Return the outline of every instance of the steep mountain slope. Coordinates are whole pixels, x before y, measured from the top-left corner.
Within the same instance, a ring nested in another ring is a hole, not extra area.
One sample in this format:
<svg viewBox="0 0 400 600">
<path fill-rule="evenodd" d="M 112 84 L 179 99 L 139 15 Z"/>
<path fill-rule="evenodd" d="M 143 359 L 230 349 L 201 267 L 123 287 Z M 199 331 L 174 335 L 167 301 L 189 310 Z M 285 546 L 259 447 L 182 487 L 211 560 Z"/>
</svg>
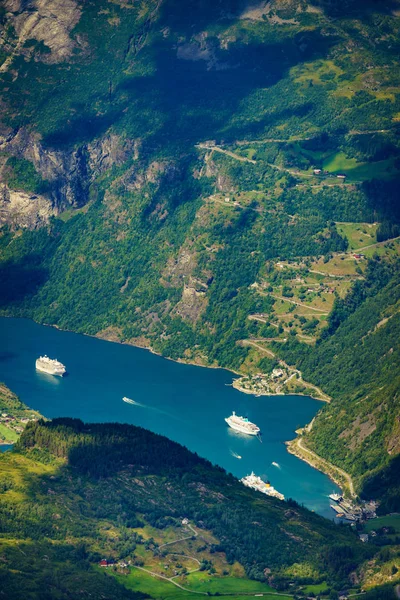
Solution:
<svg viewBox="0 0 400 600">
<path fill-rule="evenodd" d="M 246 488 L 233 477 L 175 443 L 137 427 L 114 424 L 83 424 L 80 420 L 58 419 L 51 422 L 38 422 L 27 427 L 14 451 L 0 455 L 1 473 L 1 562 L 2 588 L 8 598 L 22 597 L 25 589 L 31 598 L 42 597 L 39 586 L 49 571 L 42 565 L 47 557 L 53 572 L 47 585 L 48 597 L 65 597 L 75 589 L 77 579 L 85 598 L 91 589 L 99 598 L 100 579 L 107 585 L 103 593 L 112 593 L 111 581 L 93 568 L 104 557 L 115 564 L 115 573 L 125 574 L 114 589 L 115 597 L 135 597 L 122 590 L 131 581 L 130 572 L 139 579 L 141 569 L 171 578 L 170 565 L 174 551 L 182 563 L 172 565 L 179 577 L 174 581 L 189 589 L 223 589 L 231 577 L 237 596 L 251 589 L 242 567 L 251 578 L 260 581 L 258 592 L 290 589 L 295 590 L 303 584 L 327 580 L 337 589 L 351 581 L 350 574 L 377 551 L 373 548 L 366 548 L 349 528 L 339 527 L 297 505 L 270 498 Z M 196 587 L 201 581 L 201 573 L 210 569 L 216 580 L 211 586 Z M 192 556 L 205 567 L 193 577 L 188 571 L 194 570 Z M 170 551 L 164 544 L 184 538 L 188 541 Z"/>
<path fill-rule="evenodd" d="M 310 430 L 305 430 L 301 443 L 342 468 L 353 476 L 357 491 L 361 490 L 361 481 L 365 487 L 365 493 L 372 497 L 385 497 L 380 511 L 394 512 L 398 510 L 400 482 L 396 466 L 400 449 L 400 409 L 399 386 L 400 358 L 399 354 L 400 324 L 400 282 L 397 264 L 391 268 L 379 261 L 372 261 L 366 281 L 355 289 L 345 302 L 338 302 L 330 318 L 330 326 L 324 336 L 313 350 L 306 352 L 303 359 L 298 361 L 305 376 L 311 378 L 333 396 L 332 403 L 317 415 Z M 372 485 L 374 475 L 384 468 L 392 474 L 378 485 Z M 286 347 L 287 359 L 292 360 L 300 356 L 303 349 L 297 349 L 294 341 L 292 348 Z"/>
<path fill-rule="evenodd" d="M 398 353 L 378 361 L 390 347 L 392 318 L 373 335 L 368 333 L 392 314 L 382 295 L 375 295 L 374 322 L 370 318 L 368 299 L 362 296 L 356 314 L 334 325 L 339 301 L 368 277 L 367 261 L 376 253 L 390 268 L 388 285 L 398 269 L 399 236 L 399 161 L 400 67 L 398 62 L 400 19 L 398 2 L 346 2 L 287 0 L 255 3 L 238 0 L 176 2 L 172 0 L 143 2 L 92 0 L 62 4 L 54 0 L 7 1 L 0 15 L 3 25 L 1 78 L 2 102 L 0 218 L 5 225 L 0 238 L 1 314 L 21 315 L 85 333 L 146 346 L 175 359 L 229 367 L 249 375 L 263 373 L 266 381 L 243 382 L 264 392 L 309 392 L 319 386 L 335 400 L 317 419 L 310 444 L 340 466 L 345 454 L 358 486 L 396 454 L 397 383 L 392 376 Z M 373 395 L 372 415 L 361 437 L 356 432 L 366 411 L 358 412 L 357 396 L 364 393 L 364 381 Z M 335 355 L 337 347 L 344 349 L 340 372 L 350 374 L 341 381 L 332 371 L 326 357 Z M 334 429 L 328 424 L 342 401 L 350 408 Z M 380 413 L 376 381 L 390 402 L 391 410 Z M 350 348 L 364 336 L 366 350 L 349 359 Z M 281 380 L 271 376 L 280 359 Z M 378 359 L 368 372 L 366 355 Z M 323 335 L 314 352 L 306 351 Z M 291 367 L 300 365 L 305 377 Z"/>
<path fill-rule="evenodd" d="M 8 388 L 4 384 L 0 383 L 0 445 L 8 445 L 14 443 L 29 422 L 37 420 L 44 417 L 37 412 L 30 409 Z"/>
</svg>

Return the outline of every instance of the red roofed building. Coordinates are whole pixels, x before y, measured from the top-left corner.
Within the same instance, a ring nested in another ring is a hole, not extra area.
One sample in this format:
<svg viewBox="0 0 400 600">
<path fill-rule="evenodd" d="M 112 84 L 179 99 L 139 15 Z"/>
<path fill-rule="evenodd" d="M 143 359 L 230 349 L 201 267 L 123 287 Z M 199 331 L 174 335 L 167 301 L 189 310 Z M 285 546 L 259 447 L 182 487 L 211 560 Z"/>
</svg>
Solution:
<svg viewBox="0 0 400 600">
<path fill-rule="evenodd" d="M 107 567 L 108 565 L 108 563 L 106 559 L 102 559 L 99 564 L 99 565 L 103 567 Z"/>
</svg>

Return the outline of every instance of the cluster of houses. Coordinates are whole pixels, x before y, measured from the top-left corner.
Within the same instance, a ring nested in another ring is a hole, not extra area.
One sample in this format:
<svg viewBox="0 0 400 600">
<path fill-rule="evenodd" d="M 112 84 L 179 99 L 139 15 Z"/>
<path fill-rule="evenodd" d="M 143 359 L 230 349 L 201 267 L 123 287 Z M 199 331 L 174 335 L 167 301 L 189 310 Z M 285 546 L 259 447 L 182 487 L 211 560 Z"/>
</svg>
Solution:
<svg viewBox="0 0 400 600">
<path fill-rule="evenodd" d="M 31 421 L 37 421 L 36 417 L 16 417 L 5 412 L 0 415 L 0 423 L 2 423 L 11 429 L 18 433 L 22 433 L 26 424 Z"/>
<path fill-rule="evenodd" d="M 131 565 L 131 561 L 130 560 L 127 562 L 123 560 L 119 560 L 116 564 L 114 560 L 109 560 L 104 558 L 99 562 L 99 566 L 102 567 L 106 568 L 110 567 L 112 568 L 116 566 L 119 568 L 126 568 Z"/>
<path fill-rule="evenodd" d="M 17 425 L 18 421 L 15 417 L 6 413 L 2 413 L 1 417 L 0 418 L 0 422 L 4 424 L 18 433 L 22 433 L 23 429 L 23 426 L 19 425 Z"/>
<path fill-rule="evenodd" d="M 242 377 L 233 381 L 233 387 L 245 393 L 260 395 L 271 393 L 279 393 L 279 392 L 289 376 L 289 373 L 284 369 L 275 367 L 270 375 L 258 374 Z"/>
<path fill-rule="evenodd" d="M 321 175 L 333 177 L 335 176 L 331 173 L 327 171 L 320 169 L 319 170 L 318 168 L 313 170 L 313 174 L 317 176 L 321 176 Z M 336 177 L 344 181 L 346 178 L 346 174 L 337 174 Z"/>
</svg>

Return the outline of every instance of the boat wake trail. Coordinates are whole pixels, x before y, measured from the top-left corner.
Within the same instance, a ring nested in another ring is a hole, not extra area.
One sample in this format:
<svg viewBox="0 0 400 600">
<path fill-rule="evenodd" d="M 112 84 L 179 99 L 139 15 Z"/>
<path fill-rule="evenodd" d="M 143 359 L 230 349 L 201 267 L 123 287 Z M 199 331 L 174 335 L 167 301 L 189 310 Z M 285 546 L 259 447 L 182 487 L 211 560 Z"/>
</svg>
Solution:
<svg viewBox="0 0 400 600">
<path fill-rule="evenodd" d="M 145 407 L 146 406 L 136 401 L 126 397 L 122 397 L 124 398 L 122 400 L 126 403 L 136 406 L 143 407 Z"/>
<path fill-rule="evenodd" d="M 281 469 L 281 467 L 277 462 L 273 462 L 271 463 L 273 467 L 274 465 L 276 468 Z"/>
<path fill-rule="evenodd" d="M 124 402 L 134 406 L 145 408 L 150 411 L 153 411 L 157 413 L 162 414 L 170 418 L 177 420 L 181 422 L 185 422 L 182 418 L 178 416 L 156 407 L 143 404 L 127 397 L 123 397 L 122 399 Z"/>
<path fill-rule="evenodd" d="M 234 451 L 230 450 L 231 455 L 236 458 L 239 459 L 243 458 L 242 457 L 236 453 Z"/>
</svg>

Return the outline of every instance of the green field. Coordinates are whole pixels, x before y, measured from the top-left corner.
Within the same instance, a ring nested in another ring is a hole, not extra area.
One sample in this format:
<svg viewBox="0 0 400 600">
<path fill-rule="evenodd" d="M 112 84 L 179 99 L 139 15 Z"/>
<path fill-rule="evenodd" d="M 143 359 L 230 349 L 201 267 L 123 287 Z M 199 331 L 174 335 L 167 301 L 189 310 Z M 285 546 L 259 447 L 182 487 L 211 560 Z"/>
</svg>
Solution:
<svg viewBox="0 0 400 600">
<path fill-rule="evenodd" d="M 364 527 L 365 531 L 368 532 L 376 530 L 382 527 L 395 527 L 396 533 L 400 533 L 400 514 L 395 514 L 393 515 L 389 515 L 372 519 L 367 522 Z"/>
<path fill-rule="evenodd" d="M 394 159 L 388 159 L 376 162 L 366 163 L 368 162 L 359 162 L 353 158 L 349 158 L 342 152 L 338 152 L 329 156 L 323 163 L 322 168 L 332 174 L 345 174 L 347 182 L 359 182 L 374 179 L 390 179 L 399 175 L 399 171 L 395 166 Z"/>
<path fill-rule="evenodd" d="M 269 586 L 259 582 L 242 578 L 232 577 L 227 577 L 223 578 L 214 576 L 204 571 L 190 574 L 183 585 L 195 591 L 199 591 L 224 594 L 230 593 L 235 594 L 258 593 L 262 593 L 266 594 L 270 593 L 274 593 L 275 590 Z"/>
<path fill-rule="evenodd" d="M 376 239 L 377 223 L 344 223 L 336 223 L 336 227 L 339 234 L 347 238 L 350 250 L 355 250 L 376 243 Z"/>
<path fill-rule="evenodd" d="M 372 247 L 362 252 L 368 258 L 372 258 L 375 254 L 381 256 L 391 256 L 400 254 L 400 239 L 399 238 L 392 240 L 388 240 L 384 242 L 379 243 Z"/>
<path fill-rule="evenodd" d="M 325 581 L 319 584 L 305 586 L 303 590 L 306 594 L 315 593 L 313 594 L 318 594 L 328 589 L 328 585 Z"/>
<path fill-rule="evenodd" d="M 0 423 L 0 439 L 4 439 L 8 442 L 13 442 L 17 441 L 18 437 L 19 437 L 17 433 L 4 425 Z"/>
<path fill-rule="evenodd" d="M 235 600 L 251 593 L 258 594 L 263 594 L 263 598 L 276 599 L 278 594 L 268 593 L 271 588 L 258 582 L 244 579 L 232 578 L 220 579 L 222 578 L 216 578 L 211 582 L 199 581 L 197 586 L 193 586 L 193 578 L 194 574 L 187 578 L 191 580 L 193 591 L 191 592 L 180 589 L 170 582 L 165 581 L 137 569 L 133 569 L 128 575 L 116 574 L 109 572 L 106 573 L 115 576 L 120 583 L 129 589 L 146 593 L 157 599 L 174 600 L 188 600 L 198 595 L 208 595 L 206 592 L 224 594 L 225 600 Z M 284 599 L 289 599 L 293 596 L 279 594 Z M 212 579 L 212 576 L 206 574 L 207 579 Z M 185 587 L 186 583 L 180 583 Z"/>
</svg>

